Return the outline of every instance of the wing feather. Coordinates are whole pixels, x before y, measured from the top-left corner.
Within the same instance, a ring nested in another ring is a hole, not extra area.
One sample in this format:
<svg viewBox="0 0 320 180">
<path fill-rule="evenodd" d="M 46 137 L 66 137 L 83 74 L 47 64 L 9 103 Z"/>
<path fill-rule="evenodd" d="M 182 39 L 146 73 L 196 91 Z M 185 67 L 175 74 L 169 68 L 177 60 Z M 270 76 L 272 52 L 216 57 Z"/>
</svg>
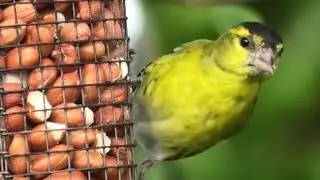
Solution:
<svg viewBox="0 0 320 180">
<path fill-rule="evenodd" d="M 190 42 L 184 43 L 177 47 L 173 49 L 172 53 L 167 55 L 165 55 L 149 63 L 139 72 L 137 76 L 138 78 L 138 82 L 136 83 L 133 91 L 134 91 L 135 94 L 137 90 L 141 88 L 143 81 L 144 90 L 142 91 L 146 91 L 149 86 L 151 86 L 153 81 L 158 79 L 160 75 L 165 74 L 166 71 L 170 69 L 172 63 L 168 63 L 171 61 L 182 60 L 182 58 L 176 58 L 176 56 L 182 53 L 185 53 L 194 48 L 197 47 L 207 44 L 212 43 L 213 41 L 205 39 L 198 39 L 200 40 L 195 40 Z"/>
</svg>

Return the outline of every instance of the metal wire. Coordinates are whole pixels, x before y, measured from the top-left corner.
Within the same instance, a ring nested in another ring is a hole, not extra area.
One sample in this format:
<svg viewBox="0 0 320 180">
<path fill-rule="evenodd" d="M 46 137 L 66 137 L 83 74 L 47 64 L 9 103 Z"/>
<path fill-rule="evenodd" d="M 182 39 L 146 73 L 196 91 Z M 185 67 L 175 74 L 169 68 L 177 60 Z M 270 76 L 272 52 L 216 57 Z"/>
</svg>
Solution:
<svg viewBox="0 0 320 180">
<path fill-rule="evenodd" d="M 133 148 L 135 147 L 132 131 L 130 89 L 132 84 L 129 69 L 132 60 L 129 51 L 129 39 L 127 31 L 125 0 L 80 1 L 76 0 L 9 0 L 0 4 L 1 12 L 4 18 L 0 22 L 0 51 L 5 53 L 5 67 L 0 67 L 0 173 L 4 179 L 12 179 L 16 177 L 22 177 L 26 179 L 54 179 L 58 177 L 57 173 L 70 179 L 78 179 L 82 176 L 90 180 L 130 180 L 135 179 L 135 164 Z M 2 34 L 11 30 L 16 30 L 12 37 L 18 36 L 8 44 L 3 40 Z M 90 36 L 85 38 L 79 33 L 84 33 L 80 26 L 84 23 L 90 30 Z M 31 62 L 33 54 L 23 52 L 28 47 L 37 52 L 36 63 Z M 41 15 L 46 12 L 54 16 L 50 21 L 45 21 Z M 73 25 L 69 34 L 60 30 L 70 23 Z M 81 52 L 85 45 L 92 49 L 91 54 Z M 98 26 L 102 28 L 103 38 L 94 31 Z M 48 32 L 54 31 L 54 37 L 45 33 L 42 28 L 49 28 Z M 11 24 L 1 23 L 13 17 L 15 23 Z M 72 36 L 75 32 L 75 37 L 65 39 L 62 35 Z M 80 3 L 88 10 L 80 11 Z M 89 60 L 85 60 L 84 55 L 92 55 Z M 83 120 L 72 125 L 71 120 Z M 65 16 L 65 20 L 58 19 L 61 14 Z M 104 47 L 104 52 L 101 56 L 101 43 Z M 27 14 L 28 7 L 35 10 Z M 35 91 L 37 96 L 30 100 Z M 91 120 L 95 121 L 91 124 L 86 124 Z M 12 55 L 15 48 L 17 55 Z M 37 82 L 35 87 L 31 82 Z M 54 56 L 53 51 L 58 52 Z"/>
</svg>

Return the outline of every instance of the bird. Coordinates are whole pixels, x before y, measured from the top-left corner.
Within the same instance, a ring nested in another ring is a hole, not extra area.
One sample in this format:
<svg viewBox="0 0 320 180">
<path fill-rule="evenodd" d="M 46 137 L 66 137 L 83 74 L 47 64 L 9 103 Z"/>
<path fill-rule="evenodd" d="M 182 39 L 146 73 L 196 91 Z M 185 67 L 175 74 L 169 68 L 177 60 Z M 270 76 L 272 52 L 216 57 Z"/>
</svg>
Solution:
<svg viewBox="0 0 320 180">
<path fill-rule="evenodd" d="M 133 107 L 132 105 L 134 135 L 136 142 L 146 150 L 146 156 L 139 166 L 137 180 L 144 180 L 145 176 L 155 164 L 165 161 L 174 161 L 195 156 L 232 137 L 242 130 L 248 122 L 254 111 L 262 84 L 275 75 L 284 47 L 284 42 L 279 33 L 272 27 L 264 23 L 256 21 L 246 21 L 232 26 L 215 39 L 198 39 L 181 44 L 170 53 L 162 56 L 147 64 L 138 74 L 138 82 L 133 91 Z"/>
</svg>

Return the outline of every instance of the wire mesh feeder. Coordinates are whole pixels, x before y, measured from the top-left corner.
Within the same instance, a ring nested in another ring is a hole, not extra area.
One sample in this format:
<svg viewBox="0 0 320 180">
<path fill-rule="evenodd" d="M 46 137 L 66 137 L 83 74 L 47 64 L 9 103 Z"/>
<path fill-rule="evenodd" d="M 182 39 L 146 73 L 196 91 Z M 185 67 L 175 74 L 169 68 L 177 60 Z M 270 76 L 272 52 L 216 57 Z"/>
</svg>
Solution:
<svg viewBox="0 0 320 180">
<path fill-rule="evenodd" d="M 130 101 L 131 83 L 128 71 L 131 60 L 129 56 L 125 6 L 124 0 L 85 1 L 71 0 L 0 0 L 0 69 L 1 73 L 0 92 L 0 146 L 1 174 L 3 179 L 74 179 L 78 180 L 87 179 L 129 180 L 134 178 L 134 161 Z"/>
</svg>

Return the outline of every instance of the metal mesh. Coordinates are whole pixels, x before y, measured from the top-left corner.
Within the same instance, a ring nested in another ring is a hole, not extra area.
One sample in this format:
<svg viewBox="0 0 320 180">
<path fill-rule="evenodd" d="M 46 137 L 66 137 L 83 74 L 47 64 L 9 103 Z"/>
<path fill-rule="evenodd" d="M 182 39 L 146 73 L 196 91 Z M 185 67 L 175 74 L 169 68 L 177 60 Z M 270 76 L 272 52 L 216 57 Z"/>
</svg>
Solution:
<svg viewBox="0 0 320 180">
<path fill-rule="evenodd" d="M 89 1 L 67 0 L 0 0 L 0 79 L 0 164 L 2 179 L 86 179 L 129 180 L 134 179 L 134 161 L 130 98 L 131 92 L 131 84 L 129 70 L 131 60 L 129 55 L 128 44 L 129 39 L 127 34 L 125 4 L 125 0 L 95 0 Z"/>
</svg>

